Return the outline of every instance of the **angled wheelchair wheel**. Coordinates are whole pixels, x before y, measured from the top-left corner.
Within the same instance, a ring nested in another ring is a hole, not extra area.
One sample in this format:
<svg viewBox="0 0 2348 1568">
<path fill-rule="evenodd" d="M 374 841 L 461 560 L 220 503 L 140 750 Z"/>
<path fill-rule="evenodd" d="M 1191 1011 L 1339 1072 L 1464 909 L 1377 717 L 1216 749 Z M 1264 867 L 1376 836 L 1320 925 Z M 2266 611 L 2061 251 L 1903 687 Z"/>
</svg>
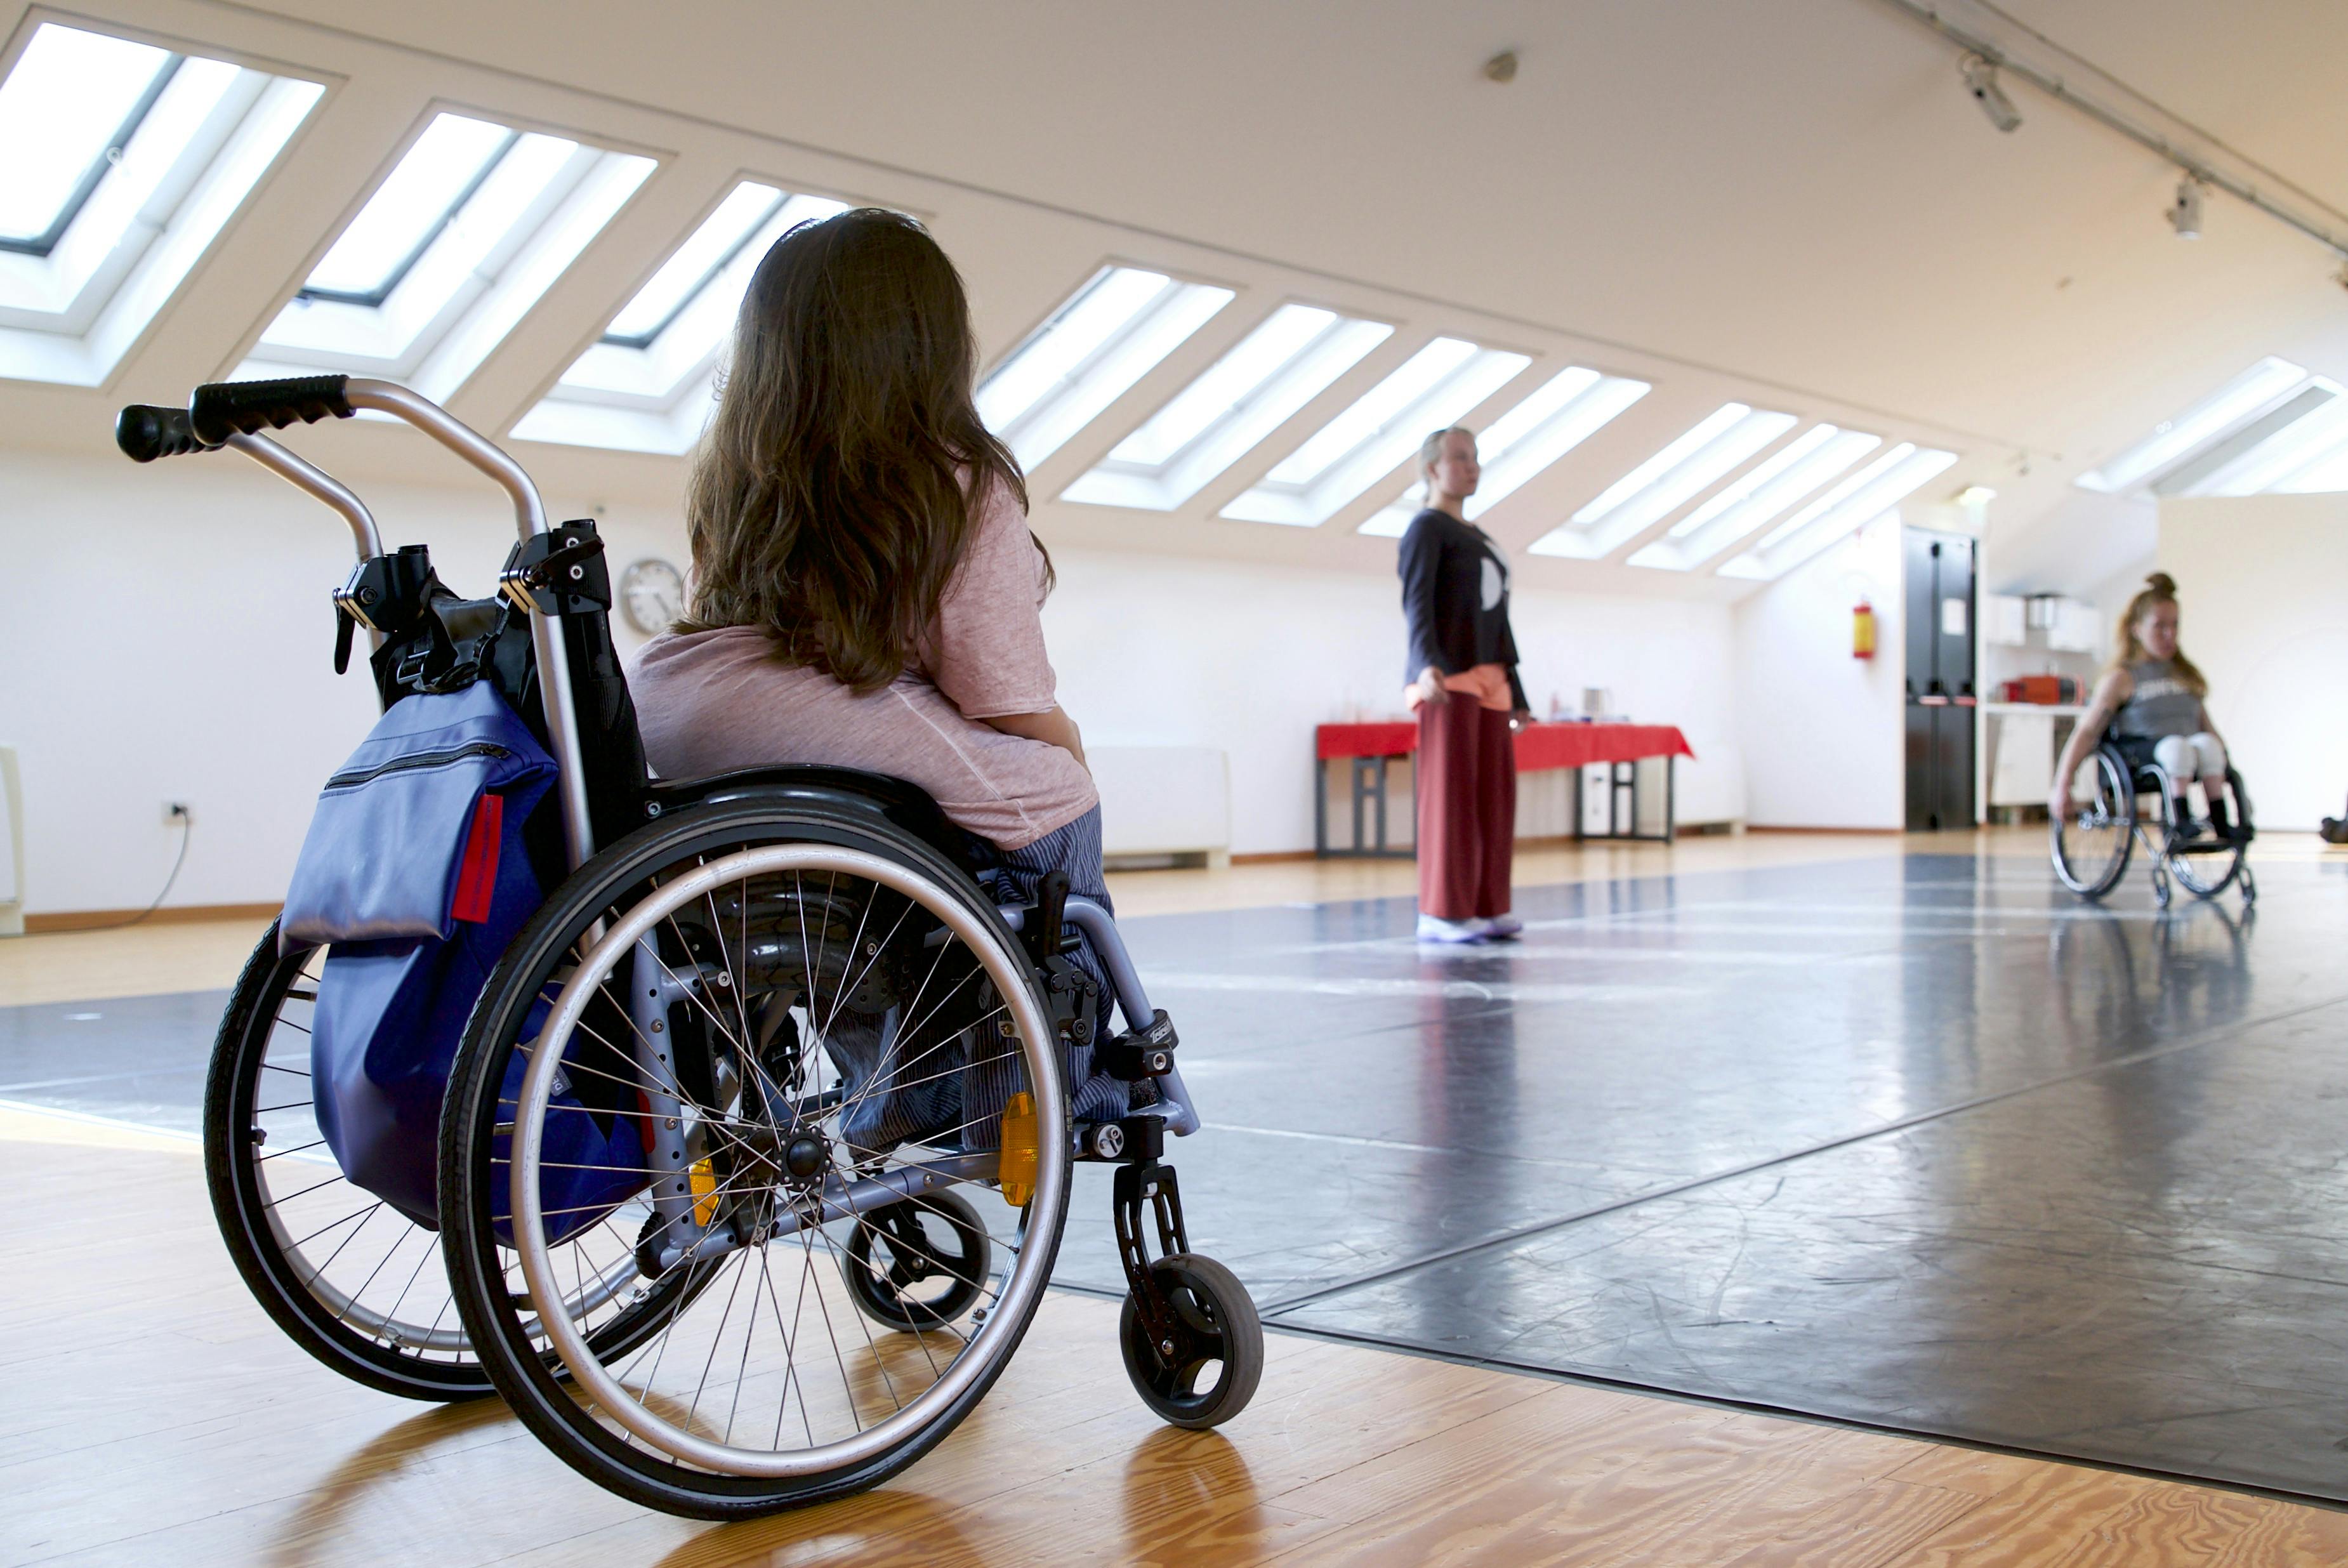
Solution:
<svg viewBox="0 0 2348 1568">
<path fill-rule="evenodd" d="M 487 1394 L 491 1385 L 468 1345 L 447 1281 L 438 1236 L 342 1177 L 317 1123 L 311 1088 L 310 1026 L 324 949 L 304 948 L 281 957 L 273 923 L 250 958 L 236 985 L 213 1049 L 202 1119 L 206 1171 L 213 1211 L 228 1250 L 251 1291 L 279 1326 L 306 1352 L 348 1377 L 385 1392 L 426 1400 L 456 1400 Z"/>
<path fill-rule="evenodd" d="M 603 851 L 561 887 L 501 959 L 467 1029 L 442 1125 L 443 1237 L 460 1313 L 499 1389 L 534 1433 L 580 1472 L 639 1503 L 693 1518 L 745 1518 L 870 1488 L 916 1460 L 973 1409 L 1007 1363 L 1036 1310 L 1061 1239 L 1071 1155 L 1065 1070 L 1030 961 L 976 883 L 926 844 L 880 819 L 800 803 L 739 801 L 675 811 Z M 582 1233 L 628 1245 L 638 1278 L 593 1312 L 541 1310 L 571 1288 L 561 1249 Z M 608 1138 L 627 1127 L 642 1167 L 591 1201 L 549 1202 L 575 1176 L 582 1118 Z M 927 1278 L 882 1292 L 871 1266 L 915 1253 Z M 1024 1203 L 1026 1229 L 994 1274 L 986 1218 L 1007 1233 Z"/>
<path fill-rule="evenodd" d="M 2075 810 L 2067 820 L 2049 821 L 2053 867 L 2064 886 L 2087 899 L 2100 899 L 2117 884 L 2128 865 L 2137 826 L 2136 794 L 2125 762 L 2106 746 L 2095 750 L 2074 784 Z"/>
</svg>

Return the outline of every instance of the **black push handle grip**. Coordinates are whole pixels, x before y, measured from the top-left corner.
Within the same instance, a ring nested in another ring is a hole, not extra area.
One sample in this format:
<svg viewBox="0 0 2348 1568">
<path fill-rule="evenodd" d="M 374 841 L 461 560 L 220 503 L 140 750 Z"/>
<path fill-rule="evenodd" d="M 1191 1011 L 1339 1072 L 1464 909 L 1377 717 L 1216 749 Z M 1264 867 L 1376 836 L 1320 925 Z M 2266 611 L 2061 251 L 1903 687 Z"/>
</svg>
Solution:
<svg viewBox="0 0 2348 1568">
<path fill-rule="evenodd" d="M 191 397 L 189 415 L 196 438 L 209 446 L 218 446 L 235 434 L 258 434 L 265 428 L 283 428 L 297 422 L 313 423 L 328 418 L 349 418 L 355 411 L 346 396 L 347 376 L 335 375 L 272 380 L 208 384 L 198 387 Z"/>
<path fill-rule="evenodd" d="M 210 449 L 196 438 L 186 409 L 135 405 L 124 407 L 118 416 L 115 431 L 118 447 L 135 462 L 147 463 L 162 457 L 205 451 Z"/>
</svg>

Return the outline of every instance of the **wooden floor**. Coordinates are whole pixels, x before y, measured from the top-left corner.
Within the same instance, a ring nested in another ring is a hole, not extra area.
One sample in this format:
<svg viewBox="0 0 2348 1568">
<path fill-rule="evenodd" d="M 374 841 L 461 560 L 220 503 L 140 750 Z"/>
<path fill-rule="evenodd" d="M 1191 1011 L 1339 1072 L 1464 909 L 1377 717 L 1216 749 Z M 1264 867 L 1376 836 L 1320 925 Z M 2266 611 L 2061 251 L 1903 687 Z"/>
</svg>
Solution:
<svg viewBox="0 0 2348 1568">
<path fill-rule="evenodd" d="M 1275 1335 L 1256 1404 L 1221 1433 L 1189 1434 L 1157 1424 L 1127 1387 L 1115 1347 L 1112 1303 L 1056 1292 L 1003 1382 L 956 1435 L 894 1484 L 865 1497 L 754 1524 L 711 1528 L 644 1512 L 598 1491 L 551 1459 L 493 1403 L 442 1409 L 397 1401 L 346 1384 L 293 1349 L 243 1293 L 211 1229 L 195 1149 L 182 1139 L 34 1112 L 0 1110 L 1 1246 L 11 1283 L 0 1308 L 0 1563 L 708 1564 L 1085 1563 L 1250 1563 L 2023 1564 L 2324 1563 L 2348 1563 L 2348 1514 L 2226 1491 L 1455 1365 L 1294 1335 Z M 0 1003 L 116 995 L 132 975 L 170 974 L 173 990 L 227 984 L 254 930 L 249 923 L 0 943 Z M 1406 892 L 1406 865 L 1272 866 L 1120 879 L 1118 897 L 1132 911 Z M 1893 841 L 1770 837 L 1560 854 L 1525 882 L 1883 851 Z M 1931 848 L 2034 853 L 2044 841 L 2026 834 L 1928 841 Z"/>
<path fill-rule="evenodd" d="M 494 1402 L 438 1409 L 376 1396 L 339 1379 L 291 1348 L 244 1295 L 212 1234 L 191 1147 L 21 1115 L 0 1121 L 0 1179 L 15 1197 L 0 1239 L 12 1261 L 0 1361 L 9 1397 L 0 1409 L 0 1560 L 7 1563 L 701 1564 L 771 1563 L 1380 1563 L 1999 1564 L 2337 1563 L 2348 1560 L 2348 1515 L 2196 1487 L 1474 1368 L 1278 1334 L 1254 1407 L 1222 1433 L 1186 1433 L 1157 1424 L 1125 1385 L 1107 1301 L 1054 1294 L 1004 1380 L 971 1421 L 898 1482 L 868 1496 L 753 1524 L 713 1528 L 644 1512 L 598 1491 L 544 1453 Z"/>
</svg>

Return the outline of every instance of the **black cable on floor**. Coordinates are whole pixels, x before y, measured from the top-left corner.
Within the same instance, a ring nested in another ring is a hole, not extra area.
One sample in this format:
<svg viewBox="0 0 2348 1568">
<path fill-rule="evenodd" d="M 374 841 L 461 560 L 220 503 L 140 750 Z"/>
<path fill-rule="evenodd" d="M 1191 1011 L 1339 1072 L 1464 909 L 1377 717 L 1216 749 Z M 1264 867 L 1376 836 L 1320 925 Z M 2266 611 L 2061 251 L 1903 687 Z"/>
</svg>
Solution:
<svg viewBox="0 0 2348 1568">
<path fill-rule="evenodd" d="M 183 815 L 180 819 L 182 840 L 174 863 L 160 892 L 147 908 L 128 919 L 101 925 L 71 927 L 45 933 L 22 932 L 8 934 L 10 939 L 43 934 L 69 934 L 121 930 L 139 924 L 159 910 L 170 892 L 184 864 L 192 831 L 192 817 Z"/>
</svg>

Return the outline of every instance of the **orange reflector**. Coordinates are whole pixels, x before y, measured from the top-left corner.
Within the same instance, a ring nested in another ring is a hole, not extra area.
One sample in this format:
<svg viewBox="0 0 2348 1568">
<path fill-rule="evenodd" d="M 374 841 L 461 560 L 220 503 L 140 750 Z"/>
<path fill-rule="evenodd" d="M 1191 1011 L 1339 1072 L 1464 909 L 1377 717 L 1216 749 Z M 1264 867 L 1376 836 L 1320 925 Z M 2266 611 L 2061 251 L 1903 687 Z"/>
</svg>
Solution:
<svg viewBox="0 0 2348 1568">
<path fill-rule="evenodd" d="M 1014 1207 L 1025 1207 L 1033 1198 L 1036 1182 L 1039 1138 L 1035 1101 L 1027 1091 L 1018 1091 L 1010 1098 L 1004 1113 L 997 1180 L 1003 1198 Z"/>
<path fill-rule="evenodd" d="M 705 1228 L 712 1223 L 717 1211 L 716 1183 L 710 1160 L 705 1158 L 695 1162 L 689 1169 L 690 1189 L 695 1198 L 694 1215 L 695 1225 Z"/>
</svg>

